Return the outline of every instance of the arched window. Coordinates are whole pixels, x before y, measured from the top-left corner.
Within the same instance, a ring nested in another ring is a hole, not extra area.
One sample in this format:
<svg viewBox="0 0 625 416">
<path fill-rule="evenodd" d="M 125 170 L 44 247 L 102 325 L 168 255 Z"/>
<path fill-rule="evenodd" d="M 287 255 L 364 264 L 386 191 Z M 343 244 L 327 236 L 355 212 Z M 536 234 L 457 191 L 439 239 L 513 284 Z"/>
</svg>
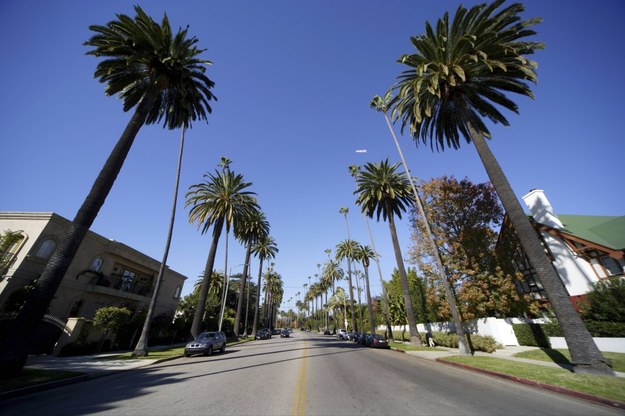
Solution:
<svg viewBox="0 0 625 416">
<path fill-rule="evenodd" d="M 35 254 L 35 256 L 41 258 L 46 259 L 50 258 L 56 247 L 56 241 L 50 238 L 43 241 L 37 250 Z"/>
<path fill-rule="evenodd" d="M 94 257 L 91 262 L 89 268 L 89 270 L 96 272 L 100 272 L 102 267 L 103 261 L 102 257 L 98 255 L 99 256 Z"/>
</svg>

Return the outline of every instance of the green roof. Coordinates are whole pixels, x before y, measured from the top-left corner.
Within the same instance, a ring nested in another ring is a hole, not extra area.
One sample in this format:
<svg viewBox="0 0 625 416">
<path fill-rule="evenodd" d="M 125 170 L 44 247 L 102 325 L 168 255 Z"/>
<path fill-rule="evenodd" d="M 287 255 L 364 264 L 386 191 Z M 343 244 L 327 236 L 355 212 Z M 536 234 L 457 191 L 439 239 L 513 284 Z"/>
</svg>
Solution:
<svg viewBox="0 0 625 416">
<path fill-rule="evenodd" d="M 619 250 L 625 249 L 625 216 L 596 216 L 574 215 L 557 215 L 564 226 L 564 231 L 581 238 L 604 246 L 612 249 Z"/>
</svg>

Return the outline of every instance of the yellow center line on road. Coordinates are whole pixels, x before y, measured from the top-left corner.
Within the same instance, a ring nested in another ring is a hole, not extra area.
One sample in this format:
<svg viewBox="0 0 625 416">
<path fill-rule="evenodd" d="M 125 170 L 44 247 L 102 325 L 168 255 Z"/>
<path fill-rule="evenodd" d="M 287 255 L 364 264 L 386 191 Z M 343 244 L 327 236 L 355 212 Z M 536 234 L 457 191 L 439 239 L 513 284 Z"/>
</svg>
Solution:
<svg viewBox="0 0 625 416">
<path fill-rule="evenodd" d="M 307 341 L 304 341 L 304 348 L 302 354 L 300 367 L 298 373 L 296 384 L 296 388 L 294 401 L 291 416 L 305 416 L 306 394 L 307 368 Z"/>
</svg>

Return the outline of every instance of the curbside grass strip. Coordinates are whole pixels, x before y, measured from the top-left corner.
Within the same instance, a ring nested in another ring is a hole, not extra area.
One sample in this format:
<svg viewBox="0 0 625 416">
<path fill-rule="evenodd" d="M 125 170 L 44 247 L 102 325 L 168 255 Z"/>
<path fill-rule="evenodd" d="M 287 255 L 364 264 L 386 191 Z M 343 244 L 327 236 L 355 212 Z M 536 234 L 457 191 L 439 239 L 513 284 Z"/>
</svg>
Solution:
<svg viewBox="0 0 625 416">
<path fill-rule="evenodd" d="M 497 377 L 513 381 L 518 383 L 548 390 L 561 394 L 568 395 L 595 403 L 623 410 L 625 410 L 625 402 L 604 398 L 573 390 L 545 383 L 534 381 L 489 370 L 471 366 L 462 363 L 458 363 L 445 360 L 437 357 L 436 361 L 445 364 Z"/>
</svg>

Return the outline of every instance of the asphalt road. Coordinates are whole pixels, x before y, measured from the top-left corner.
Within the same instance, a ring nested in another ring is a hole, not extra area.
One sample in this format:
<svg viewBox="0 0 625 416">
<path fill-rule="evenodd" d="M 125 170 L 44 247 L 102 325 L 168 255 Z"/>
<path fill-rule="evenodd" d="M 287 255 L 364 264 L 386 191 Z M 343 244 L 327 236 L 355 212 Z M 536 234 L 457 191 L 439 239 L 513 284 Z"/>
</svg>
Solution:
<svg viewBox="0 0 625 416">
<path fill-rule="evenodd" d="M 170 415 L 391 415 L 623 415 L 619 411 L 535 388 L 391 351 L 363 348 L 351 342 L 337 340 L 331 337 L 295 332 L 292 338 L 274 338 L 229 347 L 224 354 L 183 358 L 0 402 L 0 414 L 4 416 L 17 415 L 144 415 L 149 416 Z"/>
</svg>

